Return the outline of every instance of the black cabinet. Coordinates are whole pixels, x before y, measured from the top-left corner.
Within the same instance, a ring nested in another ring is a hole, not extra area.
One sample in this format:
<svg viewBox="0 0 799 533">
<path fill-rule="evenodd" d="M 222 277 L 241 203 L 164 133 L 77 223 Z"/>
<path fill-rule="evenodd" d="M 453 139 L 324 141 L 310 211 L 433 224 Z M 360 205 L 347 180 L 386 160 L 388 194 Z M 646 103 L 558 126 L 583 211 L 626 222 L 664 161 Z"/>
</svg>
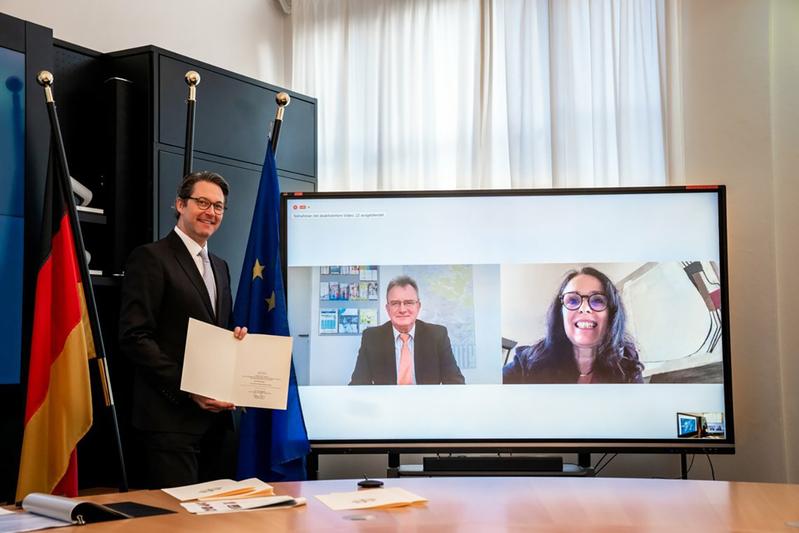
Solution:
<svg viewBox="0 0 799 533">
<path fill-rule="evenodd" d="M 175 222 L 173 207 L 177 186 L 181 178 L 185 135 L 187 86 L 184 80 L 186 71 L 194 70 L 200 73 L 195 120 L 194 170 L 205 169 L 220 172 L 231 185 L 230 206 L 218 234 L 211 242 L 212 251 L 227 260 L 236 279 L 242 261 L 262 165 L 276 109 L 275 96 L 284 89 L 249 78 L 152 46 L 108 54 L 105 68 L 107 91 L 118 96 L 124 108 L 139 110 L 122 118 L 122 113 L 116 112 L 115 136 L 126 141 L 127 152 L 114 154 L 116 158 L 126 158 L 127 164 L 112 161 L 110 165 L 117 175 L 114 181 L 126 185 L 115 193 L 115 204 L 129 205 L 112 218 L 116 227 L 115 240 L 126 241 L 126 252 L 139 244 L 160 238 L 170 231 Z M 317 178 L 316 137 L 316 99 L 286 90 L 292 99 L 285 113 L 277 155 L 278 172 L 282 191 L 310 191 L 316 189 Z M 111 269 L 121 270 L 123 258 L 117 258 Z M 127 227 L 127 236 L 117 233 Z M 131 234 L 130 226 L 141 228 Z"/>
<path fill-rule="evenodd" d="M 217 72 L 185 60 L 181 61 L 162 53 L 157 56 L 159 84 L 158 91 L 158 141 L 162 144 L 183 148 L 185 133 L 185 101 L 188 89 L 183 77 L 188 70 L 196 70 L 201 76 L 197 97 L 195 147 L 197 153 L 221 155 L 229 159 L 259 165 L 263 163 L 267 139 L 275 113 L 275 97 L 282 89 L 253 82 L 237 76 Z M 278 169 L 314 180 L 316 173 L 315 151 L 316 133 L 315 100 L 292 93 L 292 100 L 286 111 L 277 158 Z"/>
<path fill-rule="evenodd" d="M 121 274 L 128 254 L 134 247 L 163 237 L 176 223 L 172 207 L 182 172 L 186 121 L 187 70 L 200 72 L 195 120 L 194 170 L 213 170 L 223 175 L 231 184 L 230 206 L 218 237 L 211 241 L 212 250 L 229 262 L 232 272 L 237 273 L 242 261 L 263 160 L 276 109 L 275 96 L 282 91 L 289 93 L 292 101 L 285 111 L 277 157 L 278 172 L 282 191 L 313 191 L 317 183 L 317 116 L 315 99 L 218 68 L 156 47 L 146 47 L 103 55 L 64 41 L 54 41 L 55 92 L 72 174 L 94 192 L 93 207 L 102 208 L 107 221 L 105 233 L 93 227 L 86 245 L 94 258 L 90 266 L 108 277 Z"/>
</svg>

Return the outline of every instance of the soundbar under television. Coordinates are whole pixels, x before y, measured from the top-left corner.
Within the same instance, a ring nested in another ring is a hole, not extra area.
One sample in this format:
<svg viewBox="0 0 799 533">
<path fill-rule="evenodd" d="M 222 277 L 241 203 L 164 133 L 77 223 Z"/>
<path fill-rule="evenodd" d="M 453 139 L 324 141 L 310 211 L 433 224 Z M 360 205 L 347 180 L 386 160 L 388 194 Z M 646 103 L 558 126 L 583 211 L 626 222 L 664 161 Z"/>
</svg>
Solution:
<svg viewBox="0 0 799 533">
<path fill-rule="evenodd" d="M 734 452 L 727 282 L 725 191 L 724 186 L 613 189 L 287 193 L 282 196 L 282 255 L 295 364 L 306 425 L 314 449 L 449 451 L 462 450 L 669 451 Z"/>
</svg>

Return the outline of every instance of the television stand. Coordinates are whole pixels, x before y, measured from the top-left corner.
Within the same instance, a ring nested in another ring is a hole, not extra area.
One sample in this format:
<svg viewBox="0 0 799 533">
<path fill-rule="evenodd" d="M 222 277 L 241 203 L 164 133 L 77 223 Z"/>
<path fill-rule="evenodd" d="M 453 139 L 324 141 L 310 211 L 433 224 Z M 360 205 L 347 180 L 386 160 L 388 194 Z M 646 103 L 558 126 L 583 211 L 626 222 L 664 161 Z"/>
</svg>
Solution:
<svg viewBox="0 0 799 533">
<path fill-rule="evenodd" d="M 484 476 L 500 477 L 505 476 L 551 476 L 590 477 L 594 476 L 594 470 L 590 463 L 590 454 L 579 454 L 579 464 L 564 463 L 561 457 L 516 455 L 512 456 L 461 456 L 425 457 L 423 465 L 399 465 L 399 454 L 389 453 L 388 478 L 411 477 L 451 477 Z"/>
</svg>

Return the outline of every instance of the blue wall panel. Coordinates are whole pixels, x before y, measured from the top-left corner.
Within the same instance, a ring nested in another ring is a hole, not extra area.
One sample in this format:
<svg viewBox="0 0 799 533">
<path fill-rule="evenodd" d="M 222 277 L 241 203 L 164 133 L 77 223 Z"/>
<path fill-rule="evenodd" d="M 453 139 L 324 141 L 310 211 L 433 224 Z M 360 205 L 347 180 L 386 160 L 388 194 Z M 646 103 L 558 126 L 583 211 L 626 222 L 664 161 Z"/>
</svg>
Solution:
<svg viewBox="0 0 799 533">
<path fill-rule="evenodd" d="M 0 249 L 2 253 L 0 257 L 0 330 L 0 384 L 19 383 L 20 375 L 22 312 L 22 294 L 24 251 L 24 138 L 24 109 L 25 99 L 24 84 L 25 56 L 21 53 L 0 47 Z"/>
<path fill-rule="evenodd" d="M 0 249 L 3 253 L 0 263 L 0 293 L 3 297 L 0 301 L 0 365 L 0 384 L 19 383 L 20 375 L 22 288 L 23 262 L 22 252 L 23 248 L 23 241 L 24 219 L 19 217 L 0 215 Z"/>
</svg>

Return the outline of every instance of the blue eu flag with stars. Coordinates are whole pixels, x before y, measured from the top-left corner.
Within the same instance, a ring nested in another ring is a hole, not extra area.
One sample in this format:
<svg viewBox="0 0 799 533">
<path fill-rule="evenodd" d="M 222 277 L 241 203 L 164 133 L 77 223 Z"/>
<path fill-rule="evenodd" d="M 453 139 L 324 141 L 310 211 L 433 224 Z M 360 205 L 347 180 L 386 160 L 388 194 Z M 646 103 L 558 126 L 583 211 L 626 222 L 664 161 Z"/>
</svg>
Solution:
<svg viewBox="0 0 799 533">
<path fill-rule="evenodd" d="M 285 336 L 289 335 L 286 303 L 279 248 L 279 188 L 275 158 L 270 142 L 268 142 L 243 266 L 234 309 L 234 325 L 247 327 L 249 332 Z M 255 477 L 268 481 L 306 480 L 305 460 L 310 448 L 301 408 L 294 368 L 292 362 L 286 411 L 248 408 L 241 417 L 237 475 L 239 479 Z"/>
</svg>

